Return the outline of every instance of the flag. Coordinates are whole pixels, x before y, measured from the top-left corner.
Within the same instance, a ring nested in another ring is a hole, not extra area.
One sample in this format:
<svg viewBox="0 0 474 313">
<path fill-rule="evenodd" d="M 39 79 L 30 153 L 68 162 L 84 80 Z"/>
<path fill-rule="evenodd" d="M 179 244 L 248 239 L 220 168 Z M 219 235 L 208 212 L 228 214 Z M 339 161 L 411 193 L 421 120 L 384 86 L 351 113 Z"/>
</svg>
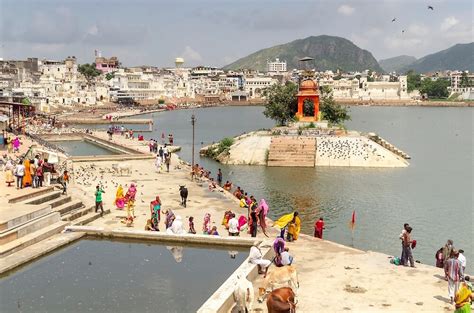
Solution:
<svg viewBox="0 0 474 313">
<path fill-rule="evenodd" d="M 352 231 L 354 230 L 355 226 L 356 219 L 355 210 L 354 210 L 352 214 L 352 218 L 350 223 L 350 227 Z"/>
</svg>

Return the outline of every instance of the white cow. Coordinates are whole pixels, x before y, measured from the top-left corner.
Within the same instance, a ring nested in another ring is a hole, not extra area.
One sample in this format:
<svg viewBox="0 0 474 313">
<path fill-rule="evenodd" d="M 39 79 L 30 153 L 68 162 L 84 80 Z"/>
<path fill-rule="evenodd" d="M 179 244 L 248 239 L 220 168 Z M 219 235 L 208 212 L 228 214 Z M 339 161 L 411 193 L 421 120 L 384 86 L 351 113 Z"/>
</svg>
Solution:
<svg viewBox="0 0 474 313">
<path fill-rule="evenodd" d="M 241 274 L 237 274 L 237 282 L 236 287 L 233 294 L 236 304 L 237 308 L 237 312 L 242 312 L 246 313 L 252 311 L 254 298 L 254 291 L 253 284 L 245 277 L 241 276 Z"/>
</svg>

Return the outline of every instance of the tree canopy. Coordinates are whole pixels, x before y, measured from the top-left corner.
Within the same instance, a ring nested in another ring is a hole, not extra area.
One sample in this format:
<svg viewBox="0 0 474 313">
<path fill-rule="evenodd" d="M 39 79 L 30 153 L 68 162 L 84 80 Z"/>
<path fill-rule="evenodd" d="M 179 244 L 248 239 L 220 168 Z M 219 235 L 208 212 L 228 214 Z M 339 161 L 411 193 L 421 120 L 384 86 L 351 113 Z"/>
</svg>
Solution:
<svg viewBox="0 0 474 313">
<path fill-rule="evenodd" d="M 449 95 L 448 87 L 450 86 L 450 81 L 446 79 L 442 79 L 432 80 L 430 78 L 426 78 L 422 81 L 421 85 L 420 89 L 419 89 L 422 94 L 427 94 L 428 98 L 447 98 Z"/>
<path fill-rule="evenodd" d="M 285 125 L 294 118 L 297 111 L 297 98 L 298 86 L 292 82 L 288 82 L 284 85 L 275 84 L 265 91 L 267 98 L 264 113 L 265 116 L 274 120 L 280 125 Z M 350 119 L 350 118 L 347 108 L 339 104 L 337 104 L 333 97 L 331 88 L 327 86 L 323 86 L 321 90 L 320 107 L 320 111 L 324 119 L 334 124 L 338 124 Z M 314 103 L 307 101 L 304 104 L 304 113 L 308 115 L 312 115 L 314 111 Z"/>
<path fill-rule="evenodd" d="M 78 71 L 83 75 L 84 75 L 88 82 L 89 82 L 96 77 L 101 75 L 103 73 L 97 69 L 96 68 L 96 64 L 94 63 L 90 64 L 86 63 L 78 66 Z"/>
<path fill-rule="evenodd" d="M 415 90 L 419 90 L 421 86 L 422 80 L 421 81 L 421 76 L 422 75 L 418 74 L 412 70 L 411 70 L 406 73 L 407 77 L 407 88 L 408 92 L 411 92 Z"/>
<path fill-rule="evenodd" d="M 286 125 L 287 122 L 293 118 L 295 113 L 297 110 L 297 99 L 296 95 L 298 91 L 297 85 L 291 82 L 287 82 L 283 85 L 279 84 L 275 84 L 265 90 L 265 94 L 267 99 L 266 102 L 265 109 L 263 113 L 265 116 L 276 121 L 279 126 Z"/>
</svg>

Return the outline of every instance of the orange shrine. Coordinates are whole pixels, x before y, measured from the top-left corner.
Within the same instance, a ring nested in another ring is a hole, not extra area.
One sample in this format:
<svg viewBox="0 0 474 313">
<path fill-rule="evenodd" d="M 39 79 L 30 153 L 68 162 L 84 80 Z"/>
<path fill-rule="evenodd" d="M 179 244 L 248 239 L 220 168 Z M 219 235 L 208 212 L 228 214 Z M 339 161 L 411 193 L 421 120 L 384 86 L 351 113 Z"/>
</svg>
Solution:
<svg viewBox="0 0 474 313">
<path fill-rule="evenodd" d="M 298 104 L 298 111 L 296 114 L 297 120 L 304 122 L 311 122 L 319 120 L 319 89 L 317 84 L 311 79 L 306 79 L 301 82 L 297 96 Z M 313 101 L 314 105 L 314 116 L 304 116 L 304 101 L 307 99 Z"/>
</svg>

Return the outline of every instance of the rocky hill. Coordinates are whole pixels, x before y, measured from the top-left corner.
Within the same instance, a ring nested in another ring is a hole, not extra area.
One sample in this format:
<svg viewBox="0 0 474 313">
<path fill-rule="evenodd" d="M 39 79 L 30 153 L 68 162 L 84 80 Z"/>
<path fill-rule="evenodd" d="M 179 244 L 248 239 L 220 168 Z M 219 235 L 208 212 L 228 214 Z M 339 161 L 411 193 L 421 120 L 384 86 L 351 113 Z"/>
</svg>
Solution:
<svg viewBox="0 0 474 313">
<path fill-rule="evenodd" d="M 240 59 L 224 67 L 224 69 L 250 69 L 266 71 L 267 60 L 275 60 L 275 58 L 287 61 L 288 70 L 302 67 L 298 59 L 305 57 L 310 57 L 315 59 L 308 62 L 307 67 L 314 68 L 319 71 L 324 70 L 335 70 L 339 68 L 344 71 L 362 71 L 368 69 L 379 72 L 383 71 L 377 61 L 369 51 L 361 49 L 350 41 L 344 38 L 332 36 L 323 35 L 321 36 L 313 36 L 297 40 L 284 44 L 275 46 L 261 50 Z"/>
<path fill-rule="evenodd" d="M 447 70 L 469 70 L 470 72 L 474 71 L 474 42 L 466 44 L 457 44 L 445 50 L 440 51 L 436 53 L 428 55 L 402 68 L 401 71 L 405 72 L 409 70 L 413 70 L 419 73 L 423 73 Z"/>
<path fill-rule="evenodd" d="M 381 67 L 387 72 L 395 72 L 399 73 L 399 70 L 403 69 L 410 65 L 414 63 L 417 59 L 412 56 L 402 55 L 400 56 L 394 57 L 386 59 L 380 60 L 378 61 Z"/>
</svg>

